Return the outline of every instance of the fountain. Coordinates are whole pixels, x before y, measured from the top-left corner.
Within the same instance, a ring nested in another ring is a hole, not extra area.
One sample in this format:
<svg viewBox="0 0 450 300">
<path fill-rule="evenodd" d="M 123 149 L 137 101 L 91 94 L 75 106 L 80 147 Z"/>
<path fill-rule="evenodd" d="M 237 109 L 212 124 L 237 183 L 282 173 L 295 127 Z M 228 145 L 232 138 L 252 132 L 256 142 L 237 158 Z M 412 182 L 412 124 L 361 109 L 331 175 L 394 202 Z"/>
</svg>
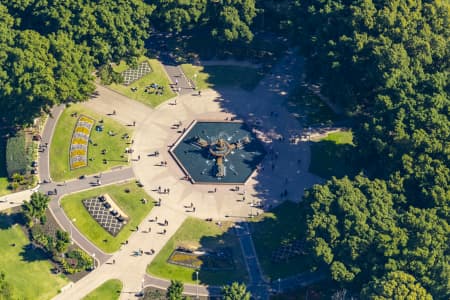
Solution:
<svg viewBox="0 0 450 300">
<path fill-rule="evenodd" d="M 262 160 L 265 154 L 263 146 L 247 127 L 244 123 L 236 122 L 196 122 L 173 148 L 171 152 L 186 174 L 191 178 L 194 183 L 244 183 Z"/>
</svg>

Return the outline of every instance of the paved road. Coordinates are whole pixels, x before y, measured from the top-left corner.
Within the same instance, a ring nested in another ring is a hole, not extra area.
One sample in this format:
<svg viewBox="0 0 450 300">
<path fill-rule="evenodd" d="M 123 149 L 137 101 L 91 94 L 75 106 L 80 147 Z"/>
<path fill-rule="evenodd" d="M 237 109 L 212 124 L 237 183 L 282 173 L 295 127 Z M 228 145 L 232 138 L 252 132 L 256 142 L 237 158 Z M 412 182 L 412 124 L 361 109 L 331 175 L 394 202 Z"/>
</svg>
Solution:
<svg viewBox="0 0 450 300">
<path fill-rule="evenodd" d="M 221 296 L 221 287 L 215 286 L 196 285 L 190 284 L 184 284 L 184 294 L 192 296 Z M 169 280 L 153 277 L 147 274 L 145 277 L 144 286 L 147 287 L 154 287 L 162 289 L 166 289 L 171 285 Z"/>
<path fill-rule="evenodd" d="M 42 133 L 40 145 L 48 145 L 43 152 L 39 152 L 39 176 L 41 180 L 51 180 L 50 170 L 49 165 L 49 157 L 50 147 L 55 127 L 58 120 L 65 107 L 66 106 L 62 104 L 57 106 L 51 109 L 50 115 L 47 120 Z"/>
<path fill-rule="evenodd" d="M 50 191 L 54 192 L 56 188 L 57 194 L 58 195 L 52 196 L 49 206 L 50 211 L 58 223 L 65 231 L 69 232 L 73 241 L 84 250 L 91 255 L 94 253 L 99 265 L 104 263 L 112 256 L 100 250 L 85 237 L 78 230 L 73 224 L 73 220 L 71 221 L 60 206 L 60 199 L 65 195 L 97 187 L 96 181 L 99 176 L 91 176 L 81 180 L 74 180 L 63 183 L 52 183 L 42 184 L 39 189 L 42 192 L 46 194 Z M 134 174 L 131 168 L 122 168 L 102 174 L 101 179 L 102 185 L 106 185 L 116 183 L 128 181 L 134 178 Z"/>
</svg>

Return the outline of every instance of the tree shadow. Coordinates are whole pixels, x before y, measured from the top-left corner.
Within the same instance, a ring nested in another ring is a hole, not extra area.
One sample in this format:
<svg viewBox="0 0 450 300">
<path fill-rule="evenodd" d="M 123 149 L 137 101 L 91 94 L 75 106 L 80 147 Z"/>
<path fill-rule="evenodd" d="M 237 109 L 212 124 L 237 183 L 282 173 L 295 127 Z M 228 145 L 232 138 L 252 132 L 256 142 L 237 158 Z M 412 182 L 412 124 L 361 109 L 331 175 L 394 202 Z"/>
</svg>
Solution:
<svg viewBox="0 0 450 300">
<path fill-rule="evenodd" d="M 23 215 L 21 212 L 17 212 L 9 213 L 0 212 L 0 230 L 8 229 L 10 228 L 15 224 L 21 224 L 21 225 L 25 224 L 25 220 Z"/>
<path fill-rule="evenodd" d="M 30 262 L 48 260 L 50 257 L 43 249 L 35 247 L 31 244 L 28 244 L 24 246 L 19 254 L 22 258 L 22 260 L 26 262 Z"/>
<path fill-rule="evenodd" d="M 322 178 L 329 179 L 333 176 L 340 178 L 346 176 L 353 177 L 357 175 L 358 171 L 354 166 L 353 158 L 355 157 L 355 147 L 350 144 L 339 144 L 334 141 L 326 140 L 320 140 L 322 141 L 315 142 L 311 144 L 311 163 L 309 169 L 309 171 L 322 177 Z"/>
</svg>

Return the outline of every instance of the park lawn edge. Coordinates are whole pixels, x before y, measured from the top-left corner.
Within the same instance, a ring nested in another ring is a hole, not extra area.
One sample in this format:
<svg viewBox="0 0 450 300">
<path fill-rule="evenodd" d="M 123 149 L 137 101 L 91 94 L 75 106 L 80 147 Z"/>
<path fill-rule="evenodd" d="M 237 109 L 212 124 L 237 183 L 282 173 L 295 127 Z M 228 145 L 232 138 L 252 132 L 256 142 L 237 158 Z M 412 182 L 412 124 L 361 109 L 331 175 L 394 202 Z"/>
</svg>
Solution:
<svg viewBox="0 0 450 300">
<path fill-rule="evenodd" d="M 147 267 L 147 274 L 157 277 L 172 280 L 179 280 L 185 283 L 195 284 L 196 280 L 195 269 L 176 265 L 168 263 L 167 260 L 175 248 L 181 244 L 192 243 L 200 243 L 201 238 L 214 236 L 215 237 L 225 234 L 230 235 L 226 238 L 231 238 L 229 231 L 222 232 L 218 228 L 216 224 L 192 217 L 188 217 L 178 229 L 174 235 L 170 238 L 150 264 Z M 235 264 L 237 264 L 235 270 L 221 271 L 207 271 L 199 269 L 199 283 L 209 285 L 217 285 L 230 284 L 234 281 L 238 281 L 242 282 L 247 280 L 248 276 L 239 242 L 235 235 L 235 245 L 231 246 L 233 250 Z M 204 227 L 211 235 L 202 234 Z M 180 236 L 185 236 L 191 234 L 190 238 L 187 237 L 183 238 Z"/>
<path fill-rule="evenodd" d="M 162 64 L 157 59 L 153 59 L 146 57 L 140 57 L 138 61 L 140 63 L 147 60 L 152 70 L 153 71 L 127 86 L 121 84 L 113 83 L 109 85 L 106 85 L 106 87 L 120 94 L 129 98 L 140 102 L 152 108 L 156 107 L 168 100 L 176 96 L 176 94 L 170 87 L 171 81 L 166 72 Z M 150 85 L 152 83 L 156 83 L 159 85 L 164 87 L 164 91 L 163 95 L 159 96 L 153 94 L 149 94 L 144 92 L 146 86 Z M 126 64 L 123 60 L 119 65 L 113 67 L 113 70 L 120 70 L 124 69 L 123 65 Z M 137 88 L 137 92 L 132 92 L 130 88 Z"/>
<path fill-rule="evenodd" d="M 104 282 L 94 290 L 92 291 L 81 300 L 115 300 L 119 299 L 120 295 L 121 290 L 122 292 L 123 286 L 123 282 L 118 279 L 110 279 Z"/>
<path fill-rule="evenodd" d="M 106 253 L 112 253 L 120 249 L 121 245 L 127 240 L 134 230 L 150 212 L 154 205 L 154 201 L 142 188 L 138 187 L 137 182 L 132 180 L 125 183 L 98 187 L 84 191 L 67 195 L 61 198 L 61 204 L 64 211 L 73 224 L 86 238 L 100 249 Z M 113 200 L 130 218 L 128 222 L 115 237 L 109 234 L 88 212 L 81 201 L 93 197 L 106 193 L 110 195 Z M 140 203 L 142 198 L 148 199 L 147 204 Z M 130 193 L 124 193 L 126 188 L 130 189 Z"/>
<path fill-rule="evenodd" d="M 131 129 L 106 116 L 103 116 L 87 108 L 81 104 L 72 104 L 64 109 L 57 122 L 55 128 L 50 147 L 50 157 L 49 167 L 51 176 L 54 181 L 62 181 L 76 178 L 82 175 L 89 175 L 110 170 L 115 167 L 129 165 L 128 156 L 123 154 L 126 147 L 126 140 L 121 140 L 121 135 L 126 133 L 131 137 L 133 133 Z M 96 121 L 90 133 L 90 139 L 95 142 L 99 140 L 102 141 L 98 146 L 93 146 L 93 144 L 89 144 L 88 149 L 88 166 L 71 170 L 69 164 L 69 149 L 71 142 L 73 132 L 78 118 L 69 116 L 72 112 L 77 112 L 79 116 L 83 114 L 92 118 Z M 94 127 L 99 124 L 98 120 L 103 120 L 105 128 L 104 132 L 97 132 Z M 114 137 L 108 136 L 107 131 L 110 129 L 118 134 Z M 104 156 L 99 153 L 102 148 L 108 149 L 108 153 Z M 108 158 L 108 163 L 104 164 L 100 161 L 104 158 Z M 119 155 L 125 155 L 123 159 L 119 159 Z M 90 161 L 89 158 L 94 158 L 94 161 Z"/>
</svg>

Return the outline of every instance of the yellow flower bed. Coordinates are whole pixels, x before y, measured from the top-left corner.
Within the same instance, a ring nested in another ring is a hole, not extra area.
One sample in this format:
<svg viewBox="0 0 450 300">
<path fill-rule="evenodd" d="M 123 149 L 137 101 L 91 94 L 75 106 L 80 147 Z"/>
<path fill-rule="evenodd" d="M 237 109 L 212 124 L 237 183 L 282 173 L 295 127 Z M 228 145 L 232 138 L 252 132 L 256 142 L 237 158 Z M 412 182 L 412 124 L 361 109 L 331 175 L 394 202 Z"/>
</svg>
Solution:
<svg viewBox="0 0 450 300">
<path fill-rule="evenodd" d="M 85 145 L 89 142 L 87 140 L 80 138 L 74 138 L 72 141 L 72 145 L 81 144 L 81 145 Z"/>
<path fill-rule="evenodd" d="M 95 122 L 91 119 L 87 117 L 82 116 L 79 118 L 79 122 L 86 122 L 92 124 Z"/>
<path fill-rule="evenodd" d="M 82 134 L 89 135 L 90 131 L 88 128 L 80 126 L 79 126 L 75 128 L 75 132 L 84 133 Z"/>
<path fill-rule="evenodd" d="M 77 150 L 72 150 L 70 154 L 71 157 L 78 156 L 84 156 L 86 155 L 86 151 L 83 149 L 75 149 Z"/>
<path fill-rule="evenodd" d="M 72 168 L 73 169 L 81 167 L 87 166 L 87 163 L 83 161 L 76 161 L 78 162 L 73 162 L 71 166 Z"/>
</svg>

